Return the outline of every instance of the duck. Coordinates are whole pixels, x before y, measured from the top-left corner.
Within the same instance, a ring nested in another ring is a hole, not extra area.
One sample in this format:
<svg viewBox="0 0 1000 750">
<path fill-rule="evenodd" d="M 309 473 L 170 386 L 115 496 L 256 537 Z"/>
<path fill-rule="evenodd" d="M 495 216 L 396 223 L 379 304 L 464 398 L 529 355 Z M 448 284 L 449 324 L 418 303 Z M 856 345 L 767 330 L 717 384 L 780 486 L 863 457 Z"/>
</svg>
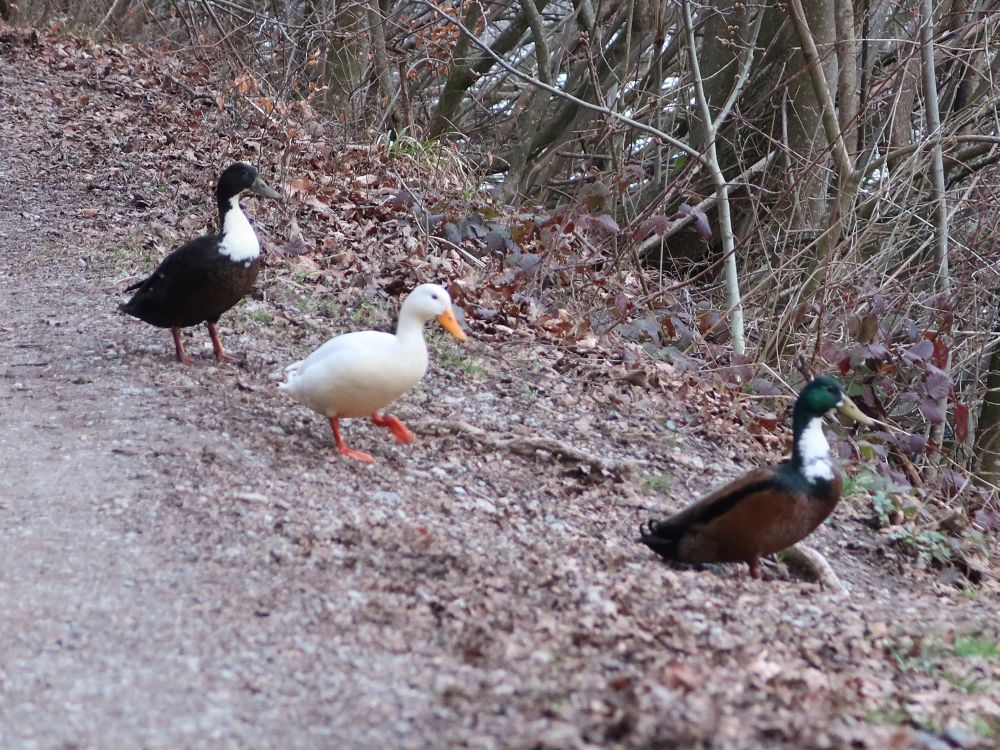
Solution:
<svg viewBox="0 0 1000 750">
<path fill-rule="evenodd" d="M 181 328 L 206 323 L 217 362 L 234 360 L 223 349 L 216 326 L 220 316 L 241 301 L 253 288 L 261 265 L 259 240 L 238 199 L 245 190 L 280 201 L 283 195 L 265 184 L 254 165 L 244 162 L 236 162 L 227 167 L 219 177 L 216 190 L 221 230 L 216 234 L 204 235 L 188 242 L 169 254 L 148 277 L 126 288 L 125 292 L 134 291 L 132 298 L 118 307 L 122 312 L 158 327 L 171 329 L 177 361 L 189 365 L 194 361 L 185 353 L 180 334 Z"/>
<path fill-rule="evenodd" d="M 445 288 L 437 284 L 426 283 L 416 287 L 402 302 L 395 333 L 369 330 L 347 333 L 329 340 L 304 359 L 285 367 L 285 380 L 278 388 L 300 403 L 329 420 L 337 450 L 347 457 L 369 464 L 375 462 L 370 454 L 347 447 L 340 430 L 339 419 L 369 417 L 376 426 L 388 428 L 399 443 L 412 443 L 416 438 L 401 420 L 382 410 L 417 385 L 426 372 L 428 365 L 428 353 L 423 331 L 426 323 L 434 319 L 459 342 L 467 339 L 454 314 L 451 299 Z"/>
<path fill-rule="evenodd" d="M 808 536 L 831 514 L 841 498 L 842 478 L 834 464 L 823 428 L 823 417 L 835 408 L 858 423 L 869 425 L 874 421 L 859 409 L 833 377 L 822 375 L 807 384 L 798 395 L 793 408 L 793 436 L 791 456 L 779 464 L 758 467 L 710 493 L 665 520 L 650 520 L 641 526 L 639 541 L 665 560 L 690 564 L 736 562 L 747 562 L 751 577 L 760 579 L 760 557 L 786 549 Z"/>
</svg>

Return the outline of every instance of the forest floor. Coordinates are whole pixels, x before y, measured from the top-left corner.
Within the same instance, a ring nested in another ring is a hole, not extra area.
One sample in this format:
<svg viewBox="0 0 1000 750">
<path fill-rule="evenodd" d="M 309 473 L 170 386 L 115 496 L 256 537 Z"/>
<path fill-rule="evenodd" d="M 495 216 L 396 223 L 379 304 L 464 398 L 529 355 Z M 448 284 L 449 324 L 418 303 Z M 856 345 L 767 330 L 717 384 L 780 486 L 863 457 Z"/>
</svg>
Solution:
<svg viewBox="0 0 1000 750">
<path fill-rule="evenodd" d="M 719 436 L 680 399 L 659 398 L 594 366 L 567 367 L 575 353 L 521 334 L 487 335 L 472 324 L 465 347 L 432 333 L 430 374 L 394 411 L 420 436 L 406 447 L 361 420 L 345 423 L 348 442 L 377 458 L 371 468 L 333 454 L 328 425 L 275 390 L 275 374 L 333 334 L 357 327 L 364 288 L 324 289 L 321 315 L 291 262 L 276 263 L 262 276 L 262 293 L 224 316 L 219 331 L 240 362 L 216 366 L 203 328 L 185 334 L 192 367 L 175 363 L 169 334 L 118 314 L 123 289 L 172 244 L 141 240 L 154 224 L 187 227 L 171 208 L 179 196 L 142 188 L 141 170 L 167 167 L 112 130 L 128 125 L 165 144 L 185 136 L 122 115 L 129 98 L 58 41 L 0 27 L 0 613 L 0 748 L 387 748 L 988 748 L 1000 742 L 1000 604 L 994 584 L 962 590 L 939 572 L 917 569 L 865 523 L 872 511 L 863 496 L 848 497 L 809 542 L 824 554 L 850 592 L 838 595 L 776 567 L 766 581 L 751 580 L 740 565 L 688 571 L 667 567 L 634 540 L 641 520 L 671 511 L 765 457 L 760 444 L 738 430 Z M 145 80 L 140 93 L 164 112 L 182 109 L 183 92 L 157 85 Z M 206 192 L 183 197 L 202 222 L 210 221 L 215 163 L 198 182 Z M 399 300 L 365 304 L 366 319 L 388 326 Z"/>
</svg>

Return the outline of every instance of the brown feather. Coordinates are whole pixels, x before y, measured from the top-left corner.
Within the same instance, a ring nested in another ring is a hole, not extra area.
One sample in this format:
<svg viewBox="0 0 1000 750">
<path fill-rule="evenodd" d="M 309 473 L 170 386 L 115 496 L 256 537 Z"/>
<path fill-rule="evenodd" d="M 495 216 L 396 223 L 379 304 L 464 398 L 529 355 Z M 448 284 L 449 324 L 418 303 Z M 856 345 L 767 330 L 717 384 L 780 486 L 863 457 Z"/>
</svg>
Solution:
<svg viewBox="0 0 1000 750">
<path fill-rule="evenodd" d="M 747 473 L 665 520 L 651 522 L 643 531 L 642 541 L 664 558 L 689 563 L 726 562 L 746 562 L 755 570 L 757 558 L 789 547 L 806 537 L 830 515 L 840 498 L 842 478 L 835 472 L 833 481 L 810 484 L 783 465 L 761 467 Z"/>
</svg>

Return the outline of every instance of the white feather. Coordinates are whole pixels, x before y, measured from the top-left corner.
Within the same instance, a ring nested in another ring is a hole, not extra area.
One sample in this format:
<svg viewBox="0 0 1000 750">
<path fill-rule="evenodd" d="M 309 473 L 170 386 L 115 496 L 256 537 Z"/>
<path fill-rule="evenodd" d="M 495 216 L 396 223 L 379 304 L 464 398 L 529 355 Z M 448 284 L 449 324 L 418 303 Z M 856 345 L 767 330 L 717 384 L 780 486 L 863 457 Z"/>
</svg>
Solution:
<svg viewBox="0 0 1000 750">
<path fill-rule="evenodd" d="M 260 244 L 252 226 L 239 205 L 238 196 L 231 196 L 229 207 L 225 214 L 221 242 L 218 251 L 235 262 L 248 262 L 257 258 L 260 253 Z"/>
<path fill-rule="evenodd" d="M 329 340 L 304 359 L 286 367 L 286 382 L 279 384 L 280 389 L 305 406 L 326 417 L 349 418 L 369 416 L 379 411 L 416 386 L 427 370 L 428 354 L 423 334 L 423 325 L 451 308 L 450 298 L 442 287 L 425 283 L 408 296 L 401 309 L 396 334 L 374 331 L 353 332 Z"/>
<path fill-rule="evenodd" d="M 808 481 L 813 482 L 820 480 L 831 481 L 834 477 L 834 471 L 829 444 L 823 431 L 823 420 L 817 416 L 809 421 L 799 438 L 798 447 L 802 462 L 802 472 Z"/>
<path fill-rule="evenodd" d="M 403 339 L 388 333 L 373 331 L 362 331 L 343 335 L 327 342 L 305 359 L 291 365 L 286 369 L 287 381 L 278 387 L 307 407 L 325 416 L 350 418 L 368 416 L 380 410 L 413 388 L 425 374 L 428 363 L 427 350 L 422 336 Z"/>
</svg>

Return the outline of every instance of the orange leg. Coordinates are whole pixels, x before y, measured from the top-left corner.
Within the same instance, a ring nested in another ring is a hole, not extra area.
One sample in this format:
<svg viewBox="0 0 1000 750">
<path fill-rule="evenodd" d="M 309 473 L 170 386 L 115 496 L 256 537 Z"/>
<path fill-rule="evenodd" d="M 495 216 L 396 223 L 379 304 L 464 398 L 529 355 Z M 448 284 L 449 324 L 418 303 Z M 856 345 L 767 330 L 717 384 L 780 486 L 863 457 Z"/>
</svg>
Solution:
<svg viewBox="0 0 1000 750">
<path fill-rule="evenodd" d="M 225 353 L 218 335 L 216 327 L 213 322 L 206 322 L 212 342 L 213 348 L 217 362 L 230 361 L 235 361 L 235 358 Z"/>
<path fill-rule="evenodd" d="M 377 427 L 388 427 L 396 438 L 397 442 L 406 444 L 415 442 L 416 439 L 412 432 L 397 417 L 389 415 L 382 415 L 377 413 L 372 415 L 371 420 Z"/>
<path fill-rule="evenodd" d="M 330 416 L 329 420 L 332 428 L 336 446 L 340 453 L 365 463 L 374 463 L 372 456 L 364 452 L 349 448 L 345 443 L 340 432 L 338 418 Z"/>
<path fill-rule="evenodd" d="M 760 567 L 760 561 L 759 557 L 755 557 L 752 559 L 747 561 L 749 566 L 749 573 L 752 578 L 759 580 L 763 579 L 762 573 Z"/>
<path fill-rule="evenodd" d="M 193 364 L 193 360 L 189 357 L 185 353 L 181 339 L 181 329 L 178 327 L 172 327 L 171 331 L 175 347 L 176 357 L 178 362 L 188 365 Z"/>
</svg>

